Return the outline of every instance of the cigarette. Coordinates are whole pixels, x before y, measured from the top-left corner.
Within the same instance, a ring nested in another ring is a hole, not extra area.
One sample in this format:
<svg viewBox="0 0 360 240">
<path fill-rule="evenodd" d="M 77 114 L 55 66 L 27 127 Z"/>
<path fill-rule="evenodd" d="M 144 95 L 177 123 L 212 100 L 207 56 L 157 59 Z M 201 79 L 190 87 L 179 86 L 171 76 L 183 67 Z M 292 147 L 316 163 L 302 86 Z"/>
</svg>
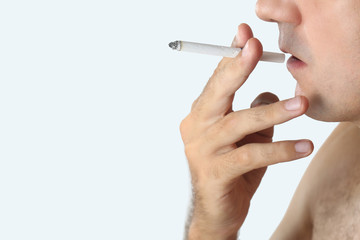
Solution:
<svg viewBox="0 0 360 240">
<path fill-rule="evenodd" d="M 207 44 L 199 43 L 183 41 L 175 41 L 170 43 L 169 42 L 169 47 L 175 50 L 180 51 L 197 53 L 204 54 L 219 56 L 228 57 L 233 58 L 237 56 L 242 49 L 243 48 L 236 48 Z M 285 54 L 281 53 L 270 52 L 264 51 L 260 61 L 265 61 L 279 63 L 283 63 L 285 60 Z"/>
</svg>

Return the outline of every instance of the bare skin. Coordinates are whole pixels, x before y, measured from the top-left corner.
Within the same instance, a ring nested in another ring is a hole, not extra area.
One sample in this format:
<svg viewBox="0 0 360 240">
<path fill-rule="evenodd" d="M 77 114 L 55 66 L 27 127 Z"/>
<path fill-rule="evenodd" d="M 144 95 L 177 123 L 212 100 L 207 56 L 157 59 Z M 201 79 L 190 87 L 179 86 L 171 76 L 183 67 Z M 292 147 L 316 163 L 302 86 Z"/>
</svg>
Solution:
<svg viewBox="0 0 360 240">
<path fill-rule="evenodd" d="M 288 209 L 282 221 L 274 233 L 271 239 L 277 240 L 298 239 L 312 239 L 316 240 L 323 239 L 360 239 L 360 164 L 359 160 L 360 152 L 360 130 L 354 123 L 340 123 L 326 141 L 313 159 L 303 177 L 296 191 Z"/>
<path fill-rule="evenodd" d="M 323 121 L 341 122 L 321 148 L 309 166 L 295 194 L 284 219 L 271 239 L 359 239 L 360 225 L 359 213 L 360 191 L 360 148 L 360 104 L 359 100 L 360 80 L 360 58 L 359 43 L 360 15 L 360 0 L 257 0 L 256 13 L 262 20 L 276 23 L 279 28 L 279 46 L 282 50 L 290 52 L 304 62 L 304 67 L 299 69 L 287 67 L 297 82 L 296 95 L 301 95 L 307 97 L 310 106 L 306 114 L 310 117 Z"/>
<path fill-rule="evenodd" d="M 236 234 L 246 218 L 252 197 L 259 185 L 268 165 L 294 160 L 307 156 L 312 152 L 313 147 L 310 141 L 287 141 L 272 144 L 273 126 L 303 115 L 309 107 L 306 97 L 298 96 L 294 99 L 301 99 L 298 109 L 286 110 L 286 104 L 289 100 L 278 102 L 277 97 L 270 93 L 261 94 L 254 101 L 250 109 L 233 112 L 232 103 L 235 92 L 247 79 L 259 59 L 262 48 L 260 42 L 252 37 L 251 29 L 243 23 L 238 30 L 238 38 L 234 40 L 233 46 L 242 47 L 247 41 L 252 49 L 246 57 L 239 55 L 235 60 L 224 58 L 220 63 L 200 96 L 193 104 L 191 112 L 183 121 L 180 128 L 191 172 L 194 191 L 194 208 L 187 239 L 236 239 Z M 271 239 L 353 239 L 360 238 L 360 220 L 359 216 L 360 208 L 360 162 L 356 160 L 360 155 L 360 129 L 353 123 L 340 123 L 316 155 L 305 174 L 296 192 L 284 218 Z M 296 152 L 295 143 L 300 143 L 302 153 Z"/>
<path fill-rule="evenodd" d="M 254 100 L 252 108 L 233 112 L 232 103 L 235 93 L 247 79 L 261 57 L 262 51 L 261 43 L 253 37 L 250 26 L 243 24 L 238 27 L 238 32 L 233 42 L 232 46 L 245 48 L 235 59 L 223 58 L 198 99 L 194 102 L 190 113 L 181 123 L 180 130 L 185 147 L 185 151 L 189 164 L 194 192 L 194 209 L 188 235 L 188 239 L 205 239 L 210 240 L 235 239 L 238 231 L 245 219 L 250 205 L 250 201 L 259 185 L 268 165 L 294 160 L 308 156 L 313 150 L 313 146 L 310 140 L 292 140 L 272 143 L 273 126 L 288 121 L 305 113 L 308 108 L 308 102 L 305 97 L 299 96 L 289 100 L 279 101 L 276 96 L 270 93 L 261 94 Z"/>
<path fill-rule="evenodd" d="M 323 121 L 341 122 L 324 144 L 312 161 L 299 186 L 284 218 L 271 239 L 360 239 L 360 97 L 360 47 L 360 0 L 257 0 L 256 13 L 263 20 L 277 23 L 279 28 L 279 45 L 280 49 L 293 55 L 292 60 L 287 66 L 297 83 L 295 102 L 299 103 L 298 108 L 286 109 L 290 100 L 280 101 L 270 93 L 260 94 L 249 109 L 233 112 L 232 105 L 234 94 L 241 86 L 256 66 L 262 51 L 262 47 L 259 41 L 253 38 L 251 30 L 247 25 L 240 25 L 233 46 L 242 47 L 248 42 L 248 46 L 235 60 L 223 59 L 199 97 L 194 103 L 190 113 L 183 121 L 180 128 L 190 169 L 194 191 L 194 210 L 188 234 L 189 239 L 236 239 L 236 232 L 242 225 L 246 217 L 251 199 L 259 185 L 268 165 L 295 160 L 309 155 L 313 150 L 312 143 L 308 140 L 272 143 L 273 126 L 290 120 L 304 114 L 312 118 Z"/>
<path fill-rule="evenodd" d="M 251 199 L 260 183 L 268 165 L 297 159 L 309 155 L 313 148 L 311 144 L 307 152 L 303 153 L 296 153 L 294 145 L 297 141 L 288 141 L 275 145 L 261 144 L 246 148 L 253 143 L 271 143 L 273 132 L 272 126 L 286 121 L 305 113 L 308 106 L 306 98 L 301 97 L 300 109 L 289 111 L 285 109 L 285 102 L 278 102 L 278 98 L 270 93 L 260 94 L 253 102 L 251 110 L 233 112 L 231 105 L 234 93 L 244 82 L 254 66 L 250 64 L 249 72 L 238 72 L 239 76 L 227 82 L 216 75 L 225 76 L 234 62 L 225 58 L 220 64 L 201 95 L 193 104 L 191 113 L 184 119 L 181 125 L 181 132 L 193 180 L 194 194 L 194 212 L 192 217 L 188 234 L 188 239 L 236 239 L 236 233 L 245 220 Z M 360 129 L 355 123 L 343 122 L 335 129 L 313 159 L 302 179 L 283 219 L 271 238 L 275 240 L 312 239 L 360 239 L 360 163 L 358 159 L 360 155 Z M 242 46 L 247 40 L 252 38 L 251 29 L 243 23 L 238 30 L 244 38 L 235 40 L 232 46 Z M 229 84 L 220 90 L 231 89 L 227 95 L 218 93 L 215 88 L 210 89 L 216 81 L 224 81 L 220 84 Z M 261 45 L 256 39 L 252 39 L 253 47 L 261 50 Z M 222 96 L 218 99 L 210 99 L 217 95 Z M 240 128 L 248 123 L 246 128 Z M 241 62 L 240 57 L 236 61 Z M 254 61 L 258 61 L 257 55 Z M 219 143 L 215 142 L 224 139 Z M 215 106 L 210 104 L 219 104 Z"/>
</svg>

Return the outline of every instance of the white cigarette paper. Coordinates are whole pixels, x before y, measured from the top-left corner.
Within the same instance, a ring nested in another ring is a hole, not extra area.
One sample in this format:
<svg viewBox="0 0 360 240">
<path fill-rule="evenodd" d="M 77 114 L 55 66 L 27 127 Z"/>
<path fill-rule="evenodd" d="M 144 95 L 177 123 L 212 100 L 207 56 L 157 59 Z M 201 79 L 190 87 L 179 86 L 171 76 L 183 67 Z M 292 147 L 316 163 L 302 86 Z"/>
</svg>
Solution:
<svg viewBox="0 0 360 240">
<path fill-rule="evenodd" d="M 234 48 L 223 46 L 214 45 L 208 44 L 197 43 L 184 41 L 174 41 L 176 42 L 171 42 L 169 45 L 172 49 L 180 51 L 197 53 L 204 54 L 219 56 L 228 57 L 233 58 L 237 56 L 242 49 L 240 48 Z M 263 56 L 259 59 L 262 61 L 274 62 L 279 63 L 283 63 L 285 60 L 285 54 L 272 52 L 263 51 Z"/>
</svg>

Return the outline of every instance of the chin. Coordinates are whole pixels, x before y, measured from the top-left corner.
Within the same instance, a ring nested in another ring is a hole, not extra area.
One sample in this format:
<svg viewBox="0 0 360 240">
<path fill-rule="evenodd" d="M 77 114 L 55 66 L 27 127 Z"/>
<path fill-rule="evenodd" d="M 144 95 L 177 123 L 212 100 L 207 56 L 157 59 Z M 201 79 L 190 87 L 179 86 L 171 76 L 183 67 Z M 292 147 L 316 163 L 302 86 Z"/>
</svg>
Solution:
<svg viewBox="0 0 360 240">
<path fill-rule="evenodd" d="M 350 112 L 347 112 L 346 108 L 338 108 L 338 106 L 333 106 L 329 103 L 325 103 L 320 97 L 315 97 L 311 98 L 308 98 L 309 102 L 309 107 L 305 115 L 315 120 L 326 122 L 343 122 L 354 121 L 354 120 L 356 116 L 355 114 L 350 114 Z"/>
<path fill-rule="evenodd" d="M 309 106 L 307 111 L 306 111 L 305 115 L 315 120 L 327 122 L 335 122 L 344 121 L 343 116 L 344 118 L 344 115 L 336 112 L 334 107 L 329 106 L 329 102 L 328 104 L 321 96 L 317 95 L 310 95 L 303 92 L 298 86 L 295 92 L 295 95 L 299 95 L 303 96 L 307 98 L 309 102 Z"/>
<path fill-rule="evenodd" d="M 309 102 L 309 107 L 305 114 L 307 116 L 315 120 L 326 122 L 336 122 L 351 121 L 355 116 L 355 114 L 350 114 L 349 109 L 348 111 L 346 107 L 334 106 L 333 103 L 329 102 L 327 98 L 319 94 L 313 93 L 315 92 L 310 93 L 306 91 L 304 91 L 297 83 L 295 91 L 295 96 L 303 96 L 307 98 Z M 308 88 L 304 90 L 309 90 Z M 360 102 L 359 105 L 360 107 Z"/>
<path fill-rule="evenodd" d="M 318 121 L 329 122 L 337 122 L 339 121 L 335 119 L 328 115 L 324 114 L 321 112 L 312 110 L 310 106 L 309 107 L 309 108 L 305 114 L 307 116 L 313 119 Z"/>
</svg>

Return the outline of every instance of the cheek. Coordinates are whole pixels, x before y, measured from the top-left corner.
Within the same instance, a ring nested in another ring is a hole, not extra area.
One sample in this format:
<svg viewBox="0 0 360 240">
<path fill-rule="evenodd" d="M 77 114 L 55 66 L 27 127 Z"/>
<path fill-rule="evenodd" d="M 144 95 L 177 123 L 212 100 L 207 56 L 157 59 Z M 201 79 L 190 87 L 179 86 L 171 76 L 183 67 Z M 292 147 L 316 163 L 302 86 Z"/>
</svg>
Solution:
<svg viewBox="0 0 360 240">
<path fill-rule="evenodd" d="M 305 94 L 303 94 L 309 98 L 310 106 L 309 116 L 319 120 L 330 121 L 341 121 L 353 119 L 360 115 L 360 60 L 360 51 L 348 51 L 350 45 L 355 44 L 349 41 L 327 40 L 319 41 L 323 34 L 317 34 L 318 39 L 314 40 L 310 46 L 312 50 L 312 59 L 309 65 L 309 71 L 303 84 L 300 86 Z M 335 48 L 332 46 L 339 46 Z"/>
<path fill-rule="evenodd" d="M 316 80 L 317 81 L 312 83 L 315 84 L 317 89 L 326 93 L 333 98 L 340 99 L 359 97 L 360 87 L 360 51 L 357 49 L 349 52 L 348 50 L 353 43 L 347 43 L 344 41 L 341 46 L 339 43 L 337 48 L 330 50 L 321 49 L 316 55 L 314 59 L 313 71 L 313 75 Z"/>
<path fill-rule="evenodd" d="M 344 31 L 344 27 L 340 26 L 338 22 L 329 21 L 328 24 L 313 25 L 314 27 L 311 31 L 312 33 L 308 43 L 312 53 L 312 58 L 309 64 L 311 70 L 309 76 L 311 80 L 310 84 L 313 85 L 315 91 L 323 92 L 337 98 L 340 98 L 344 96 L 347 91 L 351 96 L 351 91 L 359 89 L 360 61 L 360 42 L 358 37 L 354 36 L 354 31 Z"/>
<path fill-rule="evenodd" d="M 328 7 L 304 18 L 304 31 L 309 49 L 311 53 L 311 60 L 309 64 L 309 71 L 304 82 L 305 84 L 301 85 L 302 90 L 309 99 L 310 103 L 309 116 L 319 120 L 334 121 L 351 120 L 360 116 L 360 29 L 360 19 L 358 15 L 349 10 L 349 1 L 335 1 L 337 7 L 326 5 Z"/>
<path fill-rule="evenodd" d="M 358 9 L 360 4 L 360 0 L 332 0 L 330 5 L 328 0 L 319 0 L 308 4 L 307 14 L 303 16 L 303 30 L 313 56 L 314 64 L 321 64 L 325 62 L 337 62 L 347 67 L 353 63 L 349 59 L 358 58 L 359 60 L 360 53 L 358 50 L 360 46 L 360 13 L 355 9 Z"/>
<path fill-rule="evenodd" d="M 356 67 L 356 65 L 343 65 L 336 61 L 328 61 L 324 59 L 320 66 L 316 66 L 313 70 L 309 80 L 310 84 L 306 87 L 304 91 L 310 102 L 310 109 L 309 116 L 319 120 L 330 121 L 351 121 L 360 117 L 360 76 L 359 71 Z"/>
</svg>

